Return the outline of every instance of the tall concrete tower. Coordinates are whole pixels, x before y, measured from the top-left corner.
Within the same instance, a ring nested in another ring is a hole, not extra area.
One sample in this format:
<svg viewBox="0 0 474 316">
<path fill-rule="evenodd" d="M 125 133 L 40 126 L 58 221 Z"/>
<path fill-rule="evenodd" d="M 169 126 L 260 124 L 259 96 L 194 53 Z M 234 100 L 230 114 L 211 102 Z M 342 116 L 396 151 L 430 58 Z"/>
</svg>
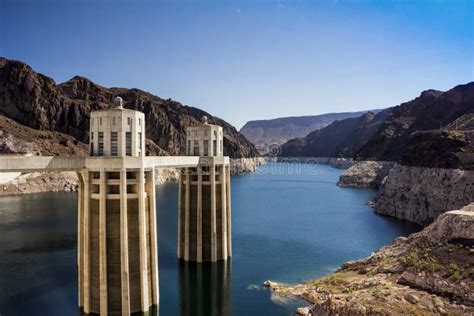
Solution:
<svg viewBox="0 0 474 316">
<path fill-rule="evenodd" d="M 123 108 L 121 98 L 117 97 L 114 102 L 114 108 L 91 113 L 90 132 L 90 156 L 86 162 L 87 168 L 80 172 L 79 208 L 78 217 L 78 235 L 79 305 L 85 313 L 108 315 L 129 315 L 135 312 L 147 312 L 152 305 L 159 305 L 157 241 L 156 228 L 155 181 L 154 168 L 145 163 L 145 119 L 143 113 Z"/>
<path fill-rule="evenodd" d="M 230 189 L 230 177 L 229 160 L 223 156 L 223 130 L 220 126 L 209 124 L 206 117 L 203 117 L 203 123 L 199 125 L 188 127 L 186 131 L 186 155 L 191 156 L 200 156 L 199 163 L 197 167 L 183 169 L 179 185 L 178 222 L 178 257 L 187 261 L 203 262 L 207 261 L 212 262 L 220 260 L 226 260 L 232 255 L 231 238 L 231 212 Z"/>
</svg>

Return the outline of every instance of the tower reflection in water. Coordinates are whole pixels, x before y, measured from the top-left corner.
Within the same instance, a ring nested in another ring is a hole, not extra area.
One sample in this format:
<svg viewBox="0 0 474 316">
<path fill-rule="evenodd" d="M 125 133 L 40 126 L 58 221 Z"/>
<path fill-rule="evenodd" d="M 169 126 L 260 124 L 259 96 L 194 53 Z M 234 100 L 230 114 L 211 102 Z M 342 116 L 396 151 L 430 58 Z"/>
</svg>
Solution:
<svg viewBox="0 0 474 316">
<path fill-rule="evenodd" d="M 230 305 L 231 265 L 230 261 L 220 261 L 213 263 L 198 263 L 181 261 L 179 274 L 180 288 L 180 306 L 181 316 L 207 316 L 230 315 Z"/>
</svg>

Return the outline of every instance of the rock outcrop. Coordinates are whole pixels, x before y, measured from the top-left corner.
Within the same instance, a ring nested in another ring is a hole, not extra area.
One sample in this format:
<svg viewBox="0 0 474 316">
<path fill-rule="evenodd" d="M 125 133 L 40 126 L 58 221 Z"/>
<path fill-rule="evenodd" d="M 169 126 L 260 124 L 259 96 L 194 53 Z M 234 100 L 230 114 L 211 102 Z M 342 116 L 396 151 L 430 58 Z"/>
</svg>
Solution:
<svg viewBox="0 0 474 316">
<path fill-rule="evenodd" d="M 249 157 L 255 157 L 259 155 L 255 147 L 230 124 L 199 109 L 183 105 L 170 99 L 163 99 L 138 89 L 114 88 L 107 88 L 96 84 L 86 78 L 77 76 L 65 82 L 58 85 L 50 78 L 36 72 L 29 66 L 21 62 L 0 58 L 0 114 L 5 116 L 21 124 L 36 130 L 58 132 L 72 136 L 76 142 L 88 143 L 89 119 L 91 111 L 108 108 L 116 96 L 122 97 L 124 101 L 124 107 L 144 112 L 147 120 L 146 125 L 147 149 L 153 154 L 179 155 L 184 153 L 185 143 L 185 127 L 198 123 L 204 115 L 208 117 L 210 123 L 217 124 L 224 128 L 224 154 L 234 158 Z"/>
<path fill-rule="evenodd" d="M 0 196 L 47 192 L 67 191 L 66 192 L 76 191 L 78 186 L 78 179 L 75 172 L 46 172 L 44 173 L 32 173 L 21 175 L 13 180 L 0 184 Z"/>
<path fill-rule="evenodd" d="M 446 211 L 459 208 L 473 201 L 474 199 L 474 171 L 457 169 L 433 168 L 404 166 L 397 164 L 389 173 L 379 195 L 375 199 L 375 203 L 374 208 L 376 213 L 387 215 L 424 225 L 433 221 L 437 216 Z"/>
<path fill-rule="evenodd" d="M 337 272 L 321 279 L 293 286 L 284 285 L 273 282 L 265 283 L 275 294 L 286 296 L 295 296 L 305 300 L 312 304 L 307 311 L 309 315 L 470 315 L 474 313 L 474 236 L 474 202 L 460 210 L 447 212 L 439 216 L 436 221 L 420 232 L 404 237 L 397 238 L 391 245 L 383 247 L 365 259 L 344 264 Z"/>
<path fill-rule="evenodd" d="M 230 162 L 230 171 L 232 175 L 242 174 L 243 173 L 253 172 L 257 170 L 258 166 L 265 164 L 268 161 L 264 158 L 260 157 L 256 157 L 254 158 L 245 158 L 231 159 Z"/>
<path fill-rule="evenodd" d="M 382 184 L 389 173 L 390 169 L 394 166 L 394 162 L 372 161 L 360 161 L 355 163 L 342 173 L 337 184 L 342 187 L 348 187 L 369 188 L 379 190 Z"/>
</svg>

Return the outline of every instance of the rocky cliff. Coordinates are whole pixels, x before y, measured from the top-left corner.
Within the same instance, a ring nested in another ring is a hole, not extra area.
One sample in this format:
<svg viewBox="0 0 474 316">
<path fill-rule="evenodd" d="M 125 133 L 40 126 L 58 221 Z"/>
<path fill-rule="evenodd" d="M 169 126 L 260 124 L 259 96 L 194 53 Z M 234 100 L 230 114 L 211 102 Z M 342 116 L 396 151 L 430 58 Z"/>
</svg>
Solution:
<svg viewBox="0 0 474 316">
<path fill-rule="evenodd" d="M 443 129 L 415 132 L 408 139 L 401 156 L 400 163 L 395 164 L 376 161 L 359 161 L 340 176 L 339 186 L 367 187 L 381 189 L 373 204 L 377 213 L 387 215 L 425 225 L 433 221 L 437 216 L 446 211 L 460 207 L 474 201 L 474 129 L 474 115 L 469 114 L 461 117 Z"/>
<path fill-rule="evenodd" d="M 115 97 L 120 95 L 124 100 L 124 107 L 141 111 L 145 113 L 147 122 L 146 126 L 147 150 L 152 154 L 161 154 L 178 155 L 184 153 L 185 143 L 185 127 L 200 122 L 203 115 L 209 116 L 209 122 L 221 125 L 224 129 L 224 154 L 235 158 L 259 156 L 256 148 L 230 124 L 199 109 L 183 105 L 170 99 L 163 99 L 138 89 L 108 88 L 96 84 L 86 78 L 77 76 L 64 83 L 56 84 L 53 79 L 36 72 L 29 66 L 21 62 L 0 58 L 0 114 L 12 119 L 18 123 L 37 130 L 59 132 L 72 136 L 77 142 L 88 143 L 89 117 L 91 111 L 109 107 Z"/>
<path fill-rule="evenodd" d="M 372 161 L 358 161 L 351 166 L 345 171 L 341 175 L 337 184 L 342 187 L 348 187 L 369 188 L 379 190 L 393 166 L 394 166 L 394 162 Z"/>
<path fill-rule="evenodd" d="M 60 132 L 44 131 L 33 129 L 20 124 L 13 120 L 0 114 L 0 154 L 20 154 L 43 155 L 73 155 L 84 156 L 88 153 L 87 145 L 79 141 L 72 136 Z"/>
<path fill-rule="evenodd" d="M 383 247 L 365 259 L 344 264 L 337 272 L 321 279 L 293 286 L 283 285 L 267 280 L 266 285 L 273 291 L 272 295 L 296 296 L 307 301 L 312 305 L 297 310 L 297 314 L 312 315 L 472 315 L 474 311 L 474 234 L 474 202 L 460 210 L 451 211 L 439 216 L 435 222 L 420 232 L 411 235 L 407 238 L 403 237 L 397 238 L 391 245 Z"/>
<path fill-rule="evenodd" d="M 280 156 L 289 157 L 316 157 L 320 156 L 327 157 L 344 157 L 349 158 L 354 157 L 355 154 L 379 128 L 380 124 L 390 115 L 391 109 L 386 109 L 376 114 L 371 112 L 366 113 L 358 117 L 335 121 L 326 127 L 308 134 L 306 137 L 291 140 L 282 145 Z"/>
<path fill-rule="evenodd" d="M 399 161 L 412 134 L 418 131 L 425 131 L 439 129 L 448 125 L 462 116 L 474 113 L 474 82 L 457 86 L 445 92 L 431 90 L 425 91 L 417 98 L 413 100 L 402 104 L 394 108 L 391 115 L 382 123 L 379 129 L 355 155 L 358 160 L 370 160 Z"/>
<path fill-rule="evenodd" d="M 404 166 L 397 164 L 388 174 L 379 194 L 375 199 L 374 209 L 376 213 L 387 215 L 424 225 L 433 221 L 437 216 L 446 211 L 459 208 L 473 201 L 474 201 L 474 171 L 455 169 L 416 167 Z"/>
<path fill-rule="evenodd" d="M 459 85 L 445 92 L 430 90 L 422 92 L 419 97 L 395 107 L 382 111 L 375 115 L 369 113 L 357 118 L 350 118 L 334 122 L 323 128 L 309 134 L 305 137 L 293 139 L 282 145 L 281 156 L 305 157 L 323 156 L 340 157 L 351 157 L 357 160 L 400 161 L 414 132 L 425 132 L 445 128 L 464 115 L 468 116 L 474 114 L 474 82 Z M 451 126 L 451 130 L 459 130 L 456 126 Z"/>
<path fill-rule="evenodd" d="M 239 131 L 255 145 L 262 155 L 268 153 L 270 145 L 281 145 L 291 139 L 303 137 L 314 131 L 325 127 L 335 121 L 360 116 L 368 111 L 362 111 L 359 112 L 331 113 L 313 116 L 287 117 L 265 120 L 248 121 Z M 378 112 L 377 109 L 372 112 Z"/>
</svg>

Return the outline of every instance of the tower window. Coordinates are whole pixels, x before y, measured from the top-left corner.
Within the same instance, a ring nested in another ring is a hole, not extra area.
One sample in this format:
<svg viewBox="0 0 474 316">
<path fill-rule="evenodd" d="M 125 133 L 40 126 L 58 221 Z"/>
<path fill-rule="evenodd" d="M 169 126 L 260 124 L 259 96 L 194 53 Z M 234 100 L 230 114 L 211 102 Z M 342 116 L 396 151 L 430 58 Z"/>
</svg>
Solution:
<svg viewBox="0 0 474 316">
<path fill-rule="evenodd" d="M 100 117 L 100 125 L 102 125 L 102 117 Z"/>
<path fill-rule="evenodd" d="M 209 142 L 208 140 L 204 140 L 204 156 L 209 156 Z"/>
<path fill-rule="evenodd" d="M 111 132 L 111 156 L 117 156 L 118 154 L 118 133 L 116 132 Z"/>
<path fill-rule="evenodd" d="M 127 119 L 127 124 L 130 125 L 131 125 L 132 120 L 129 116 Z"/>
<path fill-rule="evenodd" d="M 190 156 L 191 156 L 191 142 L 192 141 L 188 140 L 187 149 L 187 155 Z"/>
<path fill-rule="evenodd" d="M 116 119 L 114 116 L 112 119 L 113 122 L 111 123 L 114 125 L 116 125 Z"/>
<path fill-rule="evenodd" d="M 222 156 L 223 152 L 223 141 L 221 138 L 220 143 L 220 153 Z"/>
<path fill-rule="evenodd" d="M 141 156 L 142 144 L 142 133 L 140 132 L 138 132 L 138 141 L 139 147 L 138 145 L 140 154 Z"/>
<path fill-rule="evenodd" d="M 198 156 L 200 155 L 199 150 L 199 141 L 194 141 L 194 150 L 193 154 L 194 156 Z"/>
<path fill-rule="evenodd" d="M 131 156 L 132 154 L 132 137 L 131 132 L 126 132 L 126 156 Z"/>
<path fill-rule="evenodd" d="M 98 135 L 98 154 L 99 156 L 103 156 L 104 154 L 104 137 L 103 132 L 99 132 Z"/>
<path fill-rule="evenodd" d="M 217 156 L 217 141 L 215 140 L 213 140 L 213 156 Z"/>
</svg>

